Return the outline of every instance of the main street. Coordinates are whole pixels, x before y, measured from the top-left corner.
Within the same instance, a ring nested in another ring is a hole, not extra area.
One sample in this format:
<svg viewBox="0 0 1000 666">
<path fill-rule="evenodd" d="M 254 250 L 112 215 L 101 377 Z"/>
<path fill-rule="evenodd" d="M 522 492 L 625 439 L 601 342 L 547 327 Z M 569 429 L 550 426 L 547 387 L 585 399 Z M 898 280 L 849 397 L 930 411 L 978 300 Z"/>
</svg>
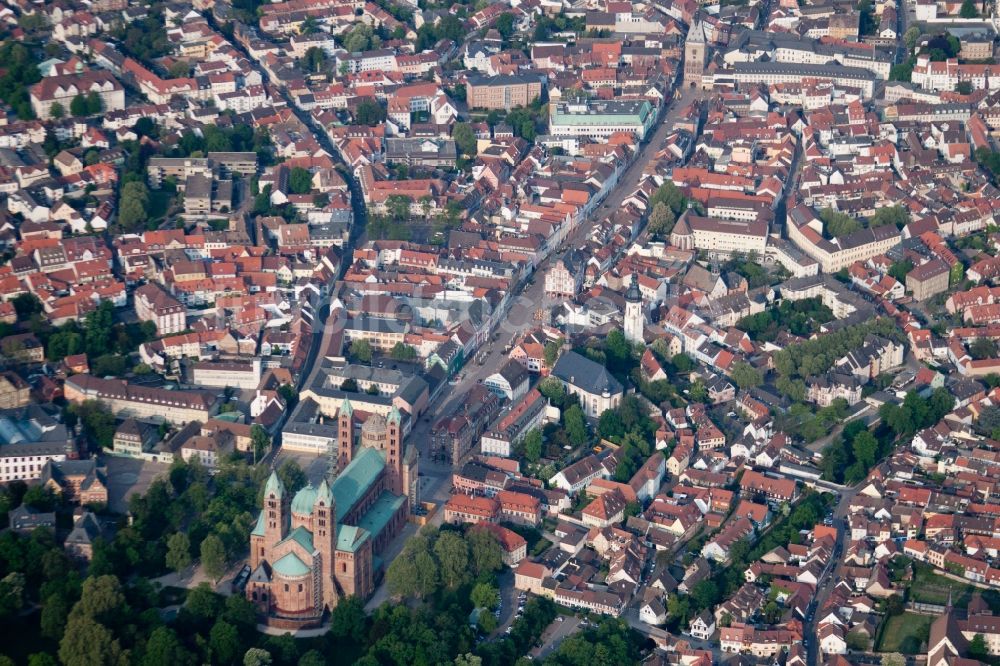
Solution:
<svg viewBox="0 0 1000 666">
<path fill-rule="evenodd" d="M 498 369 L 506 355 L 505 348 L 522 333 L 540 323 L 536 318 L 536 313 L 541 312 L 544 320 L 548 320 L 548 312 L 564 300 L 546 298 L 544 291 L 544 273 L 552 257 L 541 262 L 530 281 L 516 286 L 511 296 L 511 305 L 492 342 L 486 344 L 482 365 L 471 359 L 459 374 L 459 379 L 445 387 L 426 411 L 427 416 L 415 424 L 410 436 L 421 454 L 420 466 L 422 477 L 420 492 L 424 499 L 439 502 L 447 501 L 453 465 L 434 461 L 430 457 L 431 427 L 441 413 L 441 409 L 457 396 L 463 395 Z M 622 174 L 616 186 L 609 193 L 601 205 L 575 228 L 553 255 L 557 255 L 565 249 L 581 247 L 586 243 L 596 223 L 621 206 L 623 200 L 636 189 L 642 177 L 645 166 L 662 147 L 675 121 L 679 119 L 681 110 L 694 99 L 703 99 L 705 94 L 688 92 L 681 98 L 670 102 L 662 113 L 649 140 L 641 145 L 635 157 Z"/>
</svg>

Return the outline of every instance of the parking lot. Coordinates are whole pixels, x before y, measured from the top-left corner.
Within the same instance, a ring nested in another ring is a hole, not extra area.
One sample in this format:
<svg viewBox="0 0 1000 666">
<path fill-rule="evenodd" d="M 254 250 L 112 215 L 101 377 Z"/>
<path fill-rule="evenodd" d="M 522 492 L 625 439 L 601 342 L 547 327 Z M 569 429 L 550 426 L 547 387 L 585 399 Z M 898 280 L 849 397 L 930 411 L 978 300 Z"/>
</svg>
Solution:
<svg viewBox="0 0 1000 666">
<path fill-rule="evenodd" d="M 505 571 L 499 578 L 501 605 L 497 612 L 498 625 L 495 634 L 509 634 L 514 621 L 522 614 L 524 606 L 527 600 L 526 592 L 516 590 L 513 586 L 513 574 L 509 571 Z"/>
<path fill-rule="evenodd" d="M 586 620 L 572 616 L 558 615 L 556 619 L 542 634 L 540 647 L 533 648 L 528 655 L 535 660 L 543 659 L 552 652 L 558 649 L 564 639 L 587 627 Z"/>
<path fill-rule="evenodd" d="M 146 492 L 154 479 L 159 475 L 168 472 L 170 466 L 166 464 L 114 456 L 105 456 L 103 460 L 106 467 L 106 474 L 108 485 L 108 503 L 111 510 L 123 514 L 127 512 L 129 499 L 133 494 Z"/>
</svg>

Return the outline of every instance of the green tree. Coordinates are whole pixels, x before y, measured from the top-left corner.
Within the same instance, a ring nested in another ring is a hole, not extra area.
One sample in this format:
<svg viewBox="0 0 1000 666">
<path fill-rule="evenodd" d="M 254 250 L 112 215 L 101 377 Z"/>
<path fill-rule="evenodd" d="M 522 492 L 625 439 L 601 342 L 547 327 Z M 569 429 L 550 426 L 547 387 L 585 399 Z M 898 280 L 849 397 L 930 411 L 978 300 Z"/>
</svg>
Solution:
<svg viewBox="0 0 1000 666">
<path fill-rule="evenodd" d="M 325 658 L 321 652 L 315 649 L 307 652 L 299 659 L 297 666 L 326 666 L 327 663 Z"/>
<path fill-rule="evenodd" d="M 65 115 L 65 109 L 61 103 L 55 102 L 50 106 L 49 114 L 52 119 L 62 119 Z"/>
<path fill-rule="evenodd" d="M 50 640 L 58 642 L 62 638 L 69 614 L 69 606 L 63 596 L 59 594 L 52 594 L 45 598 L 40 615 L 40 627 L 42 635 Z"/>
<path fill-rule="evenodd" d="M 555 405 L 561 407 L 565 400 L 566 395 L 564 386 L 558 378 L 550 376 L 539 381 L 537 388 L 541 394 Z"/>
<path fill-rule="evenodd" d="M 272 663 L 272 655 L 268 651 L 261 648 L 254 647 L 247 650 L 248 651 L 244 654 L 243 663 L 244 666 L 270 666 Z"/>
<path fill-rule="evenodd" d="M 12 301 L 15 312 L 19 321 L 27 321 L 35 314 L 43 312 L 43 305 L 37 296 L 33 293 L 28 292 L 26 293 L 18 294 Z"/>
<path fill-rule="evenodd" d="M 200 548 L 201 561 L 206 573 L 216 582 L 220 579 L 225 572 L 226 566 L 226 554 L 225 547 L 221 539 L 214 534 L 209 534 L 202 542 Z"/>
<path fill-rule="evenodd" d="M 650 199 L 650 206 L 655 208 L 656 204 L 661 202 L 665 204 L 675 216 L 680 214 L 687 206 L 687 201 L 680 189 L 671 182 L 667 182 L 660 186 Z"/>
<path fill-rule="evenodd" d="M 185 613 L 191 616 L 200 623 L 206 623 L 215 619 L 221 613 L 222 609 L 219 596 L 215 593 L 207 582 L 202 582 L 188 593 L 183 609 Z"/>
<path fill-rule="evenodd" d="M 300 167 L 293 167 L 290 172 L 288 184 L 292 193 L 297 194 L 308 194 L 312 189 L 312 175 L 307 169 Z"/>
<path fill-rule="evenodd" d="M 701 380 L 697 380 L 691 384 L 689 391 L 689 395 L 692 401 L 697 402 L 706 402 L 708 398 L 708 392 L 704 384 Z"/>
<path fill-rule="evenodd" d="M 692 371 L 695 366 L 693 361 L 690 357 L 683 353 L 674 355 L 671 359 L 671 363 L 679 373 L 688 373 Z"/>
<path fill-rule="evenodd" d="M 501 15 L 496 22 L 496 27 L 501 36 L 504 40 L 508 40 L 513 35 L 515 30 L 514 26 L 515 18 L 513 14 L 508 12 Z"/>
<path fill-rule="evenodd" d="M 71 116 L 80 117 L 88 115 L 89 111 L 86 97 L 82 94 L 78 94 L 71 100 L 70 107 Z"/>
<path fill-rule="evenodd" d="M 406 361 L 411 361 L 417 358 L 417 353 L 415 348 L 402 342 L 397 342 L 390 351 L 390 357 L 395 360 Z"/>
<path fill-rule="evenodd" d="M 288 493 L 292 495 L 307 484 L 307 479 L 305 473 L 295 460 L 287 459 L 277 468 L 277 473 Z"/>
<path fill-rule="evenodd" d="M 921 33 L 919 26 L 910 26 L 903 35 L 903 41 L 907 49 L 911 51 L 916 45 Z"/>
<path fill-rule="evenodd" d="M 672 618 L 676 618 L 681 626 L 686 626 L 690 613 L 690 604 L 687 596 L 682 596 L 676 593 L 669 595 L 667 603 L 667 611 Z"/>
<path fill-rule="evenodd" d="M 578 404 L 573 404 L 564 412 L 564 426 L 568 437 L 571 443 L 576 446 L 582 445 L 588 442 L 589 436 L 585 418 L 582 410 Z"/>
<path fill-rule="evenodd" d="M 485 608 L 491 611 L 496 607 L 499 601 L 499 591 L 494 587 L 486 583 L 477 583 L 473 588 L 470 594 L 470 598 L 474 606 L 478 608 Z"/>
<path fill-rule="evenodd" d="M 977 632 L 969 642 L 968 647 L 968 653 L 969 657 L 982 661 L 989 661 L 989 651 L 983 635 Z"/>
<path fill-rule="evenodd" d="M 255 457 L 255 461 L 261 459 L 271 447 L 271 437 L 263 427 L 258 424 L 254 424 L 251 428 L 251 446 Z"/>
<path fill-rule="evenodd" d="M 550 341 L 546 343 L 543 352 L 543 360 L 547 368 L 552 368 L 558 359 L 560 348 L 561 350 L 561 341 Z"/>
<path fill-rule="evenodd" d="M 741 389 L 745 389 L 760 386 L 763 382 L 763 377 L 760 371 L 744 361 L 737 361 L 732 366 L 730 373 L 731 378 Z"/>
<path fill-rule="evenodd" d="M 379 47 L 381 40 L 376 36 L 372 27 L 363 23 L 358 23 L 344 36 L 343 45 L 346 50 L 353 53 Z"/>
<path fill-rule="evenodd" d="M 676 222 L 676 216 L 664 202 L 658 202 L 653 207 L 650 213 L 648 227 L 649 233 L 658 238 L 666 238 L 671 232 Z"/>
<path fill-rule="evenodd" d="M 222 664 L 230 664 L 234 662 L 239 654 L 241 642 L 236 627 L 224 620 L 217 620 L 209 633 L 209 644 L 212 656 L 211 663 Z"/>
<path fill-rule="evenodd" d="M 977 6 L 974 0 L 963 0 L 960 9 L 960 17 L 964 19 L 971 19 L 978 18 L 980 14 Z"/>
<path fill-rule="evenodd" d="M 538 428 L 534 428 L 525 435 L 523 443 L 525 459 L 531 463 L 535 463 L 541 458 L 543 451 L 543 437 L 541 432 Z"/>
<path fill-rule="evenodd" d="M 874 466 L 878 449 L 878 442 L 874 436 L 868 431 L 864 431 L 854 437 L 852 445 L 855 459 L 863 465 L 866 470 Z"/>
<path fill-rule="evenodd" d="M 188 535 L 183 532 L 175 532 L 167 541 L 166 565 L 176 572 L 180 572 L 190 566 L 192 560 L 190 550 L 190 541 Z"/>
<path fill-rule="evenodd" d="M 366 98 L 359 102 L 355 109 L 354 114 L 355 120 L 358 124 L 370 126 L 377 126 L 386 120 L 386 111 L 375 99 Z"/>
<path fill-rule="evenodd" d="M 703 609 L 712 607 L 719 602 L 720 593 L 717 585 L 715 581 L 711 579 L 705 579 L 695 584 L 691 591 L 691 599 L 698 608 Z"/>
<path fill-rule="evenodd" d="M 308 70 L 314 73 L 319 73 L 325 68 L 327 60 L 326 54 L 324 50 L 318 47 L 310 47 L 305 53 L 303 58 L 305 66 Z"/>
<path fill-rule="evenodd" d="M 364 610 L 364 602 L 356 596 L 352 595 L 345 598 L 340 599 L 337 604 L 331 612 L 330 623 L 330 630 L 334 637 L 343 640 L 350 640 L 360 644 L 365 638 L 367 627 L 367 616 Z"/>
<path fill-rule="evenodd" d="M 29 654 L 27 665 L 30 666 L 58 666 L 58 662 L 51 654 L 44 652 Z"/>
<path fill-rule="evenodd" d="M 64 330 L 52 335 L 49 339 L 46 349 L 46 357 L 51 361 L 56 362 L 60 361 L 67 356 L 76 354 L 83 351 L 83 337 L 78 333 L 71 330 Z"/>
<path fill-rule="evenodd" d="M 70 618 L 59 647 L 59 658 L 64 666 L 126 666 L 129 662 L 128 653 L 124 651 L 109 629 L 90 617 L 82 616 Z"/>
<path fill-rule="evenodd" d="M 892 653 L 885 653 L 881 658 L 881 666 L 906 666 L 906 658 L 901 654 L 897 652 Z"/>
<path fill-rule="evenodd" d="M 468 545 L 458 534 L 448 531 L 440 534 L 434 545 L 434 553 L 439 564 L 442 582 L 450 588 L 457 587 L 463 580 L 467 574 L 469 563 Z"/>
<path fill-rule="evenodd" d="M 386 207 L 393 220 L 400 221 L 409 219 L 413 201 L 409 196 L 403 195 L 392 195 L 386 198 Z"/>
<path fill-rule="evenodd" d="M 104 106 L 101 96 L 95 91 L 90 91 L 87 95 L 86 101 L 87 115 L 96 115 L 102 113 Z"/>
<path fill-rule="evenodd" d="M 974 339 L 974 341 L 968 347 L 970 355 L 975 359 L 978 360 L 997 357 L 998 352 L 997 344 L 995 340 L 984 337 Z"/>
<path fill-rule="evenodd" d="M 74 606 L 70 614 L 70 621 L 77 618 L 88 618 L 109 626 L 115 626 L 128 616 L 129 610 L 118 578 L 111 574 L 87 578 L 84 582 L 80 598 Z"/>
<path fill-rule="evenodd" d="M 194 655 L 184 648 L 175 631 L 168 627 L 157 627 L 150 635 L 140 661 L 141 666 L 157 666 L 172 665 L 183 666 L 190 665 L 195 662 Z"/>
<path fill-rule="evenodd" d="M 457 147 L 461 154 L 471 157 L 477 155 L 477 140 L 471 126 L 468 123 L 460 122 L 454 125 L 452 132 L 452 137 L 455 142 Z"/>
<path fill-rule="evenodd" d="M 25 603 L 25 592 L 26 578 L 24 574 L 20 572 L 15 571 L 10 573 L 0 580 L 0 618 L 9 618 L 20 612 Z"/>
<path fill-rule="evenodd" d="M 480 576 L 498 571 L 503 567 L 503 556 L 501 548 L 496 536 L 491 531 L 484 529 L 471 529 L 466 534 L 466 538 L 469 548 L 469 556 L 473 572 L 476 576 Z"/>
<path fill-rule="evenodd" d="M 34 509 L 42 511 L 51 511 L 55 508 L 56 502 L 56 498 L 51 488 L 40 485 L 34 485 L 27 490 L 23 497 L 23 504 Z"/>
<path fill-rule="evenodd" d="M 831 208 L 824 208 L 819 213 L 819 218 L 823 221 L 825 230 L 828 235 L 834 238 L 839 238 L 858 231 L 861 227 L 858 221 L 846 214 L 837 211 Z"/>
<path fill-rule="evenodd" d="M 895 205 L 879 208 L 872 217 L 869 223 L 869 227 L 875 227 L 887 225 L 895 225 L 898 229 L 903 227 L 910 222 L 910 216 L 908 210 L 900 205 Z"/>
<path fill-rule="evenodd" d="M 901 63 L 892 66 L 890 70 L 889 80 L 893 81 L 910 82 L 912 77 L 913 68 L 916 63 L 916 56 L 912 56 Z"/>
<path fill-rule="evenodd" d="M 359 339 L 352 342 L 349 349 L 349 354 L 360 363 L 370 364 L 372 359 L 373 353 L 372 347 L 368 341 L 364 339 Z"/>
<path fill-rule="evenodd" d="M 146 220 L 146 208 L 149 200 L 148 189 L 143 181 L 129 181 L 122 186 L 119 199 L 118 216 L 118 223 L 124 230 L 129 231 L 135 230 L 138 225 Z"/>
</svg>

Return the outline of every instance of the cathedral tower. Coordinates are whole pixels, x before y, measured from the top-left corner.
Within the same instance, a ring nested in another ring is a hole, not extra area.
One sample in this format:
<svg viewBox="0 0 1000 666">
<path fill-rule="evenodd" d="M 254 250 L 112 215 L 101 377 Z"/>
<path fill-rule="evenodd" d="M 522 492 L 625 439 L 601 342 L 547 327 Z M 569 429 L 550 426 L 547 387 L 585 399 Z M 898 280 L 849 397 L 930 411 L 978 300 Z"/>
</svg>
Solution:
<svg viewBox="0 0 1000 666">
<path fill-rule="evenodd" d="M 405 495 L 406 493 L 403 487 L 402 461 L 402 442 L 403 438 L 401 413 L 394 405 L 386 420 L 387 427 L 386 464 L 390 491 L 396 495 Z"/>
<path fill-rule="evenodd" d="M 336 533 L 336 504 L 330 487 L 325 479 L 319 484 L 313 508 L 313 540 L 314 546 L 320 557 L 321 567 L 321 580 L 322 598 L 316 600 L 320 610 L 325 606 L 331 609 L 336 605 L 339 596 L 335 579 Z"/>
<path fill-rule="evenodd" d="M 339 460 L 338 471 L 342 471 L 350 462 L 353 456 L 354 430 L 353 409 L 349 400 L 345 398 L 338 413 L 339 431 L 338 441 L 339 447 Z"/>
<path fill-rule="evenodd" d="M 265 544 L 268 549 L 283 539 L 285 534 L 286 505 L 287 495 L 282 482 L 273 470 L 264 491 L 266 517 L 265 518 Z"/>
</svg>

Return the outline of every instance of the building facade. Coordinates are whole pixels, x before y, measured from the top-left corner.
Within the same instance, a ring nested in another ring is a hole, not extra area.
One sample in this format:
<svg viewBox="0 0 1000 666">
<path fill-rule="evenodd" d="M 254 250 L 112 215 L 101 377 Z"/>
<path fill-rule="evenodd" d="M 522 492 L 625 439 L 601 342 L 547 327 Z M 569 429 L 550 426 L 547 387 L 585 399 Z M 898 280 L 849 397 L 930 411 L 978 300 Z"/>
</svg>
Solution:
<svg viewBox="0 0 1000 666">
<path fill-rule="evenodd" d="M 469 108 L 496 109 L 508 110 L 518 106 L 525 107 L 542 94 L 542 81 L 538 76 L 518 75 L 502 75 L 493 77 L 469 76 L 466 86 L 467 98 Z"/>
<path fill-rule="evenodd" d="M 151 321 L 156 325 L 157 331 L 161 336 L 179 333 L 186 329 L 186 310 L 183 304 L 156 284 L 147 284 L 136 289 L 134 296 L 134 306 L 138 319 L 142 321 Z"/>
</svg>

